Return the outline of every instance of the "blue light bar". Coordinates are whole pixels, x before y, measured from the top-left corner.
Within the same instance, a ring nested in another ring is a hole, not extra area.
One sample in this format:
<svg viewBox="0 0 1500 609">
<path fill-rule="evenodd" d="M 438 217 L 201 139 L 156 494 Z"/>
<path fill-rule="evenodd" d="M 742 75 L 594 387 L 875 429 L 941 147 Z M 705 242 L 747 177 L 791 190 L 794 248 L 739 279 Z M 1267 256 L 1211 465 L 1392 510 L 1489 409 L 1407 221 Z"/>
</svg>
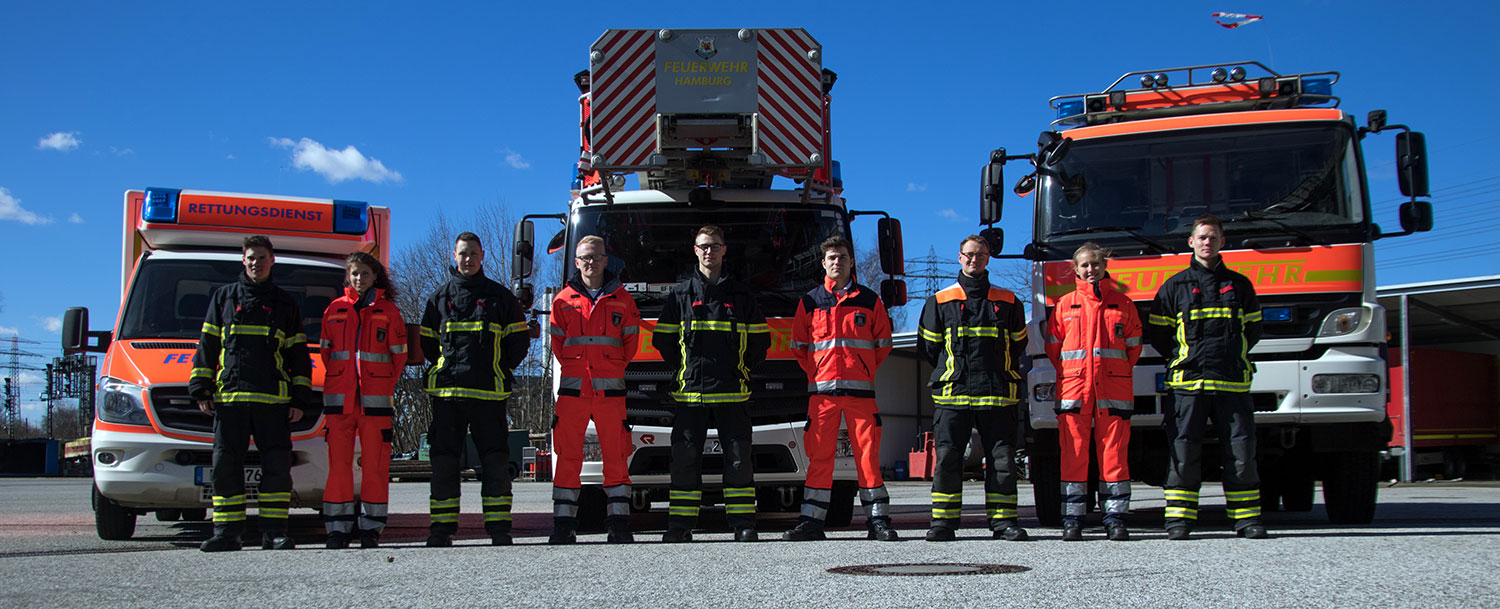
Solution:
<svg viewBox="0 0 1500 609">
<path fill-rule="evenodd" d="M 177 219 L 177 211 L 180 189 L 148 188 L 145 192 L 142 216 L 147 222 L 164 222 L 175 223 Z"/>
<path fill-rule="evenodd" d="M 1060 102 L 1057 107 L 1057 119 L 1063 119 L 1084 113 L 1084 103 L 1082 99 L 1076 100 Z"/>
<path fill-rule="evenodd" d="M 1287 322 L 1292 320 L 1292 309 L 1289 307 L 1271 307 L 1262 309 L 1262 319 L 1266 322 Z"/>
<path fill-rule="evenodd" d="M 334 200 L 334 214 L 333 233 L 363 235 L 368 231 L 368 204 L 364 202 Z"/>
<path fill-rule="evenodd" d="M 1332 78 L 1321 77 L 1319 78 L 1304 78 L 1302 81 L 1302 91 L 1304 95 L 1315 96 L 1332 96 Z M 1298 105 L 1307 106 L 1317 106 L 1331 104 L 1333 99 L 1326 99 L 1304 100 L 1304 101 Z"/>
</svg>

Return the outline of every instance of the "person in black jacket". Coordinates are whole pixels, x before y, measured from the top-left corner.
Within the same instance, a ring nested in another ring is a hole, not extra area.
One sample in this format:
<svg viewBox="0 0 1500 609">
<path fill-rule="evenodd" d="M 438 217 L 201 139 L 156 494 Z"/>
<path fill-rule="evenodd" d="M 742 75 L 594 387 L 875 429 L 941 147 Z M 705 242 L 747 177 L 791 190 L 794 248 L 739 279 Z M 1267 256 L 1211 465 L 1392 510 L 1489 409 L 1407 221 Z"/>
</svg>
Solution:
<svg viewBox="0 0 1500 609">
<path fill-rule="evenodd" d="M 1023 307 L 1012 292 L 990 285 L 986 268 L 991 254 L 985 239 L 972 234 L 961 242 L 960 262 L 962 269 L 956 283 L 926 299 L 919 328 L 921 354 L 934 368 L 929 382 L 935 406 L 933 428 L 936 451 L 932 492 L 932 524 L 925 538 L 929 541 L 954 541 L 961 517 L 964 453 L 973 430 L 977 429 L 987 462 L 985 483 L 988 524 L 994 538 L 1023 542 L 1029 535 L 1018 524 L 1016 469 L 1014 463 L 1016 412 L 1022 376 L 1018 366 L 1025 349 L 1027 331 Z"/>
<path fill-rule="evenodd" d="M 1164 425 L 1169 441 L 1169 471 L 1165 487 L 1167 536 L 1173 540 L 1187 539 L 1196 520 L 1201 479 L 1202 442 L 1208 418 L 1214 418 L 1221 444 L 1228 444 L 1223 452 L 1223 483 L 1227 507 L 1236 534 L 1250 539 L 1268 536 L 1260 518 L 1260 501 L 1253 406 L 1249 394 L 1254 367 L 1247 354 L 1261 337 L 1261 310 L 1251 281 L 1243 275 L 1227 268 L 1219 253 L 1224 243 L 1222 223 L 1211 214 L 1197 218 L 1188 242 L 1194 254 L 1189 267 L 1165 281 L 1153 300 L 1146 332 L 1149 342 L 1167 362 L 1167 388 L 1173 393 L 1164 404 Z"/>
<path fill-rule="evenodd" d="M 298 302 L 272 282 L 270 272 L 275 260 L 272 242 L 262 234 L 244 238 L 242 245 L 244 271 L 235 282 L 218 288 L 211 297 L 190 377 L 189 392 L 203 412 L 214 416 L 213 482 L 214 532 L 199 548 L 206 552 L 238 550 L 245 522 L 244 462 L 252 435 L 260 456 L 262 476 L 258 489 L 259 526 L 264 549 L 292 549 L 296 545 L 286 532 L 291 493 L 291 423 L 320 413 L 311 389 L 311 363 Z"/>
<path fill-rule="evenodd" d="M 690 542 L 692 528 L 696 524 L 702 496 L 701 468 L 707 429 L 712 416 L 723 451 L 723 493 L 727 519 L 737 541 L 755 541 L 755 493 L 751 457 L 752 427 L 746 403 L 750 396 L 749 370 L 765 360 L 770 344 L 769 328 L 752 292 L 740 282 L 721 274 L 726 247 L 723 230 L 716 226 L 700 227 L 693 246 L 699 263 L 693 277 L 674 287 L 654 329 L 652 344 L 676 373 L 671 395 L 677 404 L 673 426 L 669 520 L 663 542 Z"/>
<path fill-rule="evenodd" d="M 458 526 L 460 498 L 459 458 L 465 448 L 465 434 L 471 432 L 480 458 L 481 496 L 484 525 L 493 545 L 511 544 L 511 485 L 509 465 L 507 400 L 514 385 L 513 371 L 527 356 L 530 337 L 524 309 L 508 289 L 484 275 L 481 264 L 485 255 L 478 235 L 465 231 L 456 238 L 452 278 L 427 299 L 420 329 L 422 348 L 428 363 L 426 390 L 431 399 L 432 417 L 429 433 L 432 469 L 428 547 L 450 547 Z"/>
</svg>

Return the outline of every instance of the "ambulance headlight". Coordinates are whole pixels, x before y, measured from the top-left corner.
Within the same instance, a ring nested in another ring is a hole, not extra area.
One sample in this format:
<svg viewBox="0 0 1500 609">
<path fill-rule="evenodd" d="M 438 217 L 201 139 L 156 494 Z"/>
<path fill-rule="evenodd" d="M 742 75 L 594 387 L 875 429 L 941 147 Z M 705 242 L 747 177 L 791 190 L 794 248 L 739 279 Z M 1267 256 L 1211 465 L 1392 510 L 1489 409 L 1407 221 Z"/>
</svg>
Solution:
<svg viewBox="0 0 1500 609">
<path fill-rule="evenodd" d="M 144 387 L 112 378 L 106 377 L 101 380 L 98 401 L 98 415 L 101 420 L 112 423 L 147 426 L 150 424 L 141 398 L 144 394 Z"/>
<path fill-rule="evenodd" d="M 1314 393 L 1323 394 L 1377 393 L 1381 390 L 1380 376 L 1371 374 L 1318 374 L 1313 376 L 1312 387 Z"/>
<path fill-rule="evenodd" d="M 1033 386 L 1032 397 L 1038 401 L 1055 401 L 1055 383 L 1041 383 Z"/>
<path fill-rule="evenodd" d="M 1347 308 L 1333 311 L 1325 318 L 1319 333 L 1319 337 L 1333 337 L 1346 335 L 1354 332 L 1360 328 L 1364 317 L 1362 308 Z"/>
</svg>

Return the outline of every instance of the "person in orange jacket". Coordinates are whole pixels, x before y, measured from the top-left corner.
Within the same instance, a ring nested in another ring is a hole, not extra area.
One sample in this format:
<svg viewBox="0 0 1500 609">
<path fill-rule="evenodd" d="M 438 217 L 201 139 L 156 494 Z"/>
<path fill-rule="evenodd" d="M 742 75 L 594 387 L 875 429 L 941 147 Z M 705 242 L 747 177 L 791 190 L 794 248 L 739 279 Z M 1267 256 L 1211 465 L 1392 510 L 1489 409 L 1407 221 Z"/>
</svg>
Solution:
<svg viewBox="0 0 1500 609">
<path fill-rule="evenodd" d="M 323 511 L 329 549 L 347 548 L 357 528 L 361 548 L 376 548 L 388 515 L 389 473 L 394 408 L 393 392 L 407 360 L 407 331 L 400 310 L 392 301 L 396 292 L 383 265 L 369 253 L 357 252 L 348 255 L 345 294 L 331 303 L 322 315 L 320 355 L 325 371 L 323 400 L 330 469 L 325 487 Z M 352 466 L 356 436 L 361 448 L 361 505 L 357 514 L 354 501 Z"/>
<path fill-rule="evenodd" d="M 1133 302 L 1120 291 L 1107 271 L 1108 251 L 1089 241 L 1076 250 L 1073 261 L 1076 289 L 1060 298 L 1047 324 L 1046 351 L 1057 373 L 1057 406 L 1061 460 L 1063 539 L 1068 542 L 1082 540 L 1082 519 L 1086 510 L 1091 434 L 1098 447 L 1101 501 L 1108 539 L 1119 541 L 1130 539 L 1123 516 L 1128 513 L 1131 490 L 1127 456 L 1134 399 L 1132 370 L 1142 351 L 1142 324 Z"/>
<path fill-rule="evenodd" d="M 792 351 L 808 375 L 810 398 L 804 444 L 809 463 L 799 523 L 782 537 L 790 541 L 825 539 L 824 525 L 832 498 L 832 478 L 841 417 L 847 424 L 857 464 L 859 493 L 865 512 L 869 539 L 892 541 L 899 539 L 889 516 L 889 495 L 884 485 L 879 464 L 881 428 L 875 396 L 874 375 L 892 348 L 892 328 L 885 306 L 872 290 L 854 281 L 854 259 L 850 241 L 837 235 L 821 243 L 821 262 L 826 274 L 823 284 L 804 295 L 798 305 L 792 328 Z"/>
<path fill-rule="evenodd" d="M 553 443 L 558 465 L 554 477 L 554 528 L 548 544 L 570 544 L 576 542 L 585 432 L 592 418 L 603 458 L 607 537 L 609 543 L 633 543 L 629 522 L 630 483 L 627 460 L 630 453 L 626 428 L 625 368 L 637 351 L 641 316 L 632 297 L 606 268 L 608 261 L 604 241 L 595 235 L 582 238 L 576 248 L 574 262 L 578 272 L 553 299 L 549 324 L 553 355 L 562 366 L 553 427 Z"/>
</svg>

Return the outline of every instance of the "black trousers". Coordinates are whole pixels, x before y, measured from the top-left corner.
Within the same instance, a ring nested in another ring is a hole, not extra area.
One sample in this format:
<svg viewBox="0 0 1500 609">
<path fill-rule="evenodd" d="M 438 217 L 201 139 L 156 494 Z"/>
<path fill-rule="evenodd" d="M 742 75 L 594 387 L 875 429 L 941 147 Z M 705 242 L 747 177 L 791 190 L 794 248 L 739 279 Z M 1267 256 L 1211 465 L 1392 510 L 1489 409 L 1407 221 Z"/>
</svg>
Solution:
<svg viewBox="0 0 1500 609">
<path fill-rule="evenodd" d="M 1223 466 L 1222 481 L 1228 513 L 1237 530 L 1258 521 L 1260 514 L 1259 479 L 1256 456 L 1256 436 L 1252 400 L 1247 393 L 1206 392 L 1202 393 L 1175 393 L 1165 405 L 1163 424 L 1169 445 L 1169 470 L 1164 489 L 1167 501 L 1166 527 L 1190 525 L 1196 519 L 1201 478 L 1202 442 L 1209 420 L 1214 421 L 1220 442 L 1220 456 Z"/>
<path fill-rule="evenodd" d="M 1017 480 L 1014 467 L 1015 413 L 1012 406 L 984 410 L 934 409 L 933 427 L 936 452 L 932 488 L 932 527 L 959 528 L 962 505 L 964 455 L 973 430 L 978 430 L 982 449 L 988 461 L 985 477 L 985 501 L 988 526 L 995 531 L 1016 524 L 1018 519 L 1017 496 Z"/>
<path fill-rule="evenodd" d="M 671 528 L 692 528 L 696 523 L 701 502 L 703 452 L 710 421 L 717 430 L 723 458 L 722 480 L 727 521 L 731 528 L 755 527 L 755 495 L 752 456 L 752 426 L 747 405 L 742 403 L 707 406 L 678 404 L 672 430 L 672 449 L 669 524 Z"/>
<path fill-rule="evenodd" d="M 435 533 L 453 535 L 458 529 L 459 499 L 461 494 L 460 461 L 465 449 L 465 434 L 472 434 L 480 462 L 481 497 L 485 530 L 491 534 L 511 531 L 512 492 L 509 461 L 507 402 L 452 398 L 432 398 L 432 421 L 428 433 L 433 471 L 430 486 L 431 530 Z"/>
<path fill-rule="evenodd" d="M 260 458 L 261 477 L 258 488 L 259 527 L 262 533 L 277 535 L 286 532 L 292 482 L 290 473 L 292 444 L 290 439 L 289 406 L 284 404 L 234 403 L 220 403 L 215 407 L 212 473 L 215 531 L 238 535 L 243 530 L 245 521 L 245 463 L 250 441 L 253 436 Z"/>
</svg>

